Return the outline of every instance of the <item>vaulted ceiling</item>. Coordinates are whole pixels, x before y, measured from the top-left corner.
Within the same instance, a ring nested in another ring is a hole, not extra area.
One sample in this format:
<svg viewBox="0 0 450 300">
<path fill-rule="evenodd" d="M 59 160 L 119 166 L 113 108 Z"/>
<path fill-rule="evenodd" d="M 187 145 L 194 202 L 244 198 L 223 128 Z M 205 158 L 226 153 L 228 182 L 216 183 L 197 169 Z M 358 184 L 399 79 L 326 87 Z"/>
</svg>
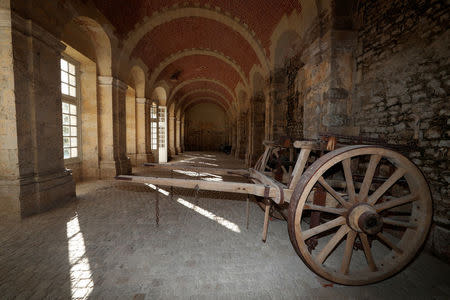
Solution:
<svg viewBox="0 0 450 300">
<path fill-rule="evenodd" d="M 114 25 L 117 36 L 122 40 L 131 57 L 139 58 L 147 65 L 149 72 L 149 81 L 151 85 L 161 81 L 168 83 L 174 92 L 169 97 L 174 100 L 217 99 L 227 106 L 236 99 L 235 90 L 239 83 L 246 88 L 249 84 L 250 72 L 253 66 L 258 65 L 265 67 L 270 56 L 271 38 L 273 32 L 282 17 L 295 11 L 300 14 L 301 9 L 300 0 L 245 0 L 241 1 L 221 0 L 197 0 L 193 2 L 174 0 L 93 0 L 98 9 Z"/>
</svg>

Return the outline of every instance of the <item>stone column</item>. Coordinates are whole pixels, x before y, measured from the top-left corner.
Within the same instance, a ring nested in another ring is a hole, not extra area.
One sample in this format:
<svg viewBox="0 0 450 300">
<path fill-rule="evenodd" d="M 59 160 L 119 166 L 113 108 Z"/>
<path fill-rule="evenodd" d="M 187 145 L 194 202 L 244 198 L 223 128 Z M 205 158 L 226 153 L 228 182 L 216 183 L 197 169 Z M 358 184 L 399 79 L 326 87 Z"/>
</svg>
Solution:
<svg viewBox="0 0 450 300">
<path fill-rule="evenodd" d="M 125 102 L 127 85 L 118 79 L 110 76 L 98 76 L 98 82 L 99 124 L 99 145 L 100 167 L 100 178 L 109 178 L 121 174 L 131 174 L 131 165 L 126 153 L 126 129 Z"/>
<path fill-rule="evenodd" d="M 75 198 L 75 186 L 71 173 L 64 168 L 63 150 L 60 76 L 60 63 L 61 53 L 65 47 L 60 41 L 48 32 L 31 21 L 10 12 L 9 4 L 1 3 L 0 8 L 0 171 L 0 213 L 15 219 L 44 211 L 69 200 Z"/>
<path fill-rule="evenodd" d="M 184 113 L 181 118 L 181 129 L 180 134 L 181 152 L 184 152 L 185 150 L 185 146 L 184 142 L 185 136 L 185 118 Z"/>
<path fill-rule="evenodd" d="M 230 154 L 233 156 L 235 155 L 236 147 L 236 128 L 235 121 L 233 120 L 231 120 L 231 139 L 230 143 L 231 145 L 231 150 Z"/>
<path fill-rule="evenodd" d="M 176 118 L 172 113 L 169 115 L 168 122 L 168 151 L 169 157 L 173 156 L 177 154 L 175 146 L 175 130 L 176 122 Z"/>
<path fill-rule="evenodd" d="M 240 144 L 239 151 L 239 157 L 237 158 L 243 159 L 245 160 L 248 147 L 248 137 L 249 133 L 248 122 L 248 111 L 245 112 L 240 115 L 240 135 L 239 146 Z"/>
<path fill-rule="evenodd" d="M 177 119 L 176 122 L 176 149 L 177 153 L 181 153 L 182 152 L 181 147 L 181 120 Z"/>
<path fill-rule="evenodd" d="M 240 144 L 241 136 L 241 119 L 240 114 L 238 111 L 237 116 L 235 121 L 236 123 L 236 139 L 235 154 L 235 158 L 238 159 L 239 159 L 240 153 L 241 142 Z"/>
<path fill-rule="evenodd" d="M 273 100 L 271 97 L 270 86 L 266 86 L 264 90 L 265 106 L 265 130 L 264 139 L 267 140 L 272 140 L 273 138 Z"/>
<path fill-rule="evenodd" d="M 247 148 L 245 154 L 245 165 L 248 167 L 252 166 L 251 165 L 251 159 L 253 152 L 253 146 L 254 124 L 253 120 L 254 110 L 253 105 L 250 105 L 248 113 L 247 118 L 245 121 L 247 124 L 247 129 L 248 127 L 247 134 Z"/>
<path fill-rule="evenodd" d="M 136 98 L 136 162 L 137 166 L 141 166 L 143 163 L 147 162 L 146 139 L 146 106 L 147 98 Z"/>
<path fill-rule="evenodd" d="M 137 149 L 136 150 L 137 143 L 136 136 L 137 138 L 136 123 L 136 99 L 135 90 L 131 88 L 127 88 L 126 95 L 126 146 L 127 156 L 130 160 L 132 167 L 136 167 Z"/>
</svg>

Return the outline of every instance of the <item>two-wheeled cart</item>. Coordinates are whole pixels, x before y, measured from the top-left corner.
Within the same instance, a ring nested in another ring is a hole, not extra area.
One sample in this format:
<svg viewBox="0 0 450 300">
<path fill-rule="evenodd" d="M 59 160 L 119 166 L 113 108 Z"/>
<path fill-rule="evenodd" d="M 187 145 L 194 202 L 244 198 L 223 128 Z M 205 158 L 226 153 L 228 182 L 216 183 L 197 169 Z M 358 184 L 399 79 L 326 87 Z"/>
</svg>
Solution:
<svg viewBox="0 0 450 300">
<path fill-rule="evenodd" d="M 386 279 L 403 269 L 417 254 L 424 242 L 430 227 L 432 216 L 432 200 L 428 185 L 420 170 L 408 159 L 398 152 L 383 146 L 371 145 L 341 145 L 331 136 L 326 147 L 322 141 L 296 141 L 288 146 L 265 142 L 265 151 L 254 167 L 247 170 L 194 167 L 174 165 L 157 165 L 158 168 L 190 170 L 220 175 L 248 177 L 249 183 L 221 181 L 220 182 L 188 179 L 133 176 L 118 176 L 117 179 L 171 187 L 228 192 L 254 195 L 260 200 L 265 211 L 262 241 L 266 240 L 270 215 L 286 216 L 289 236 L 296 252 L 310 269 L 327 280 L 346 285 L 363 285 Z"/>
</svg>

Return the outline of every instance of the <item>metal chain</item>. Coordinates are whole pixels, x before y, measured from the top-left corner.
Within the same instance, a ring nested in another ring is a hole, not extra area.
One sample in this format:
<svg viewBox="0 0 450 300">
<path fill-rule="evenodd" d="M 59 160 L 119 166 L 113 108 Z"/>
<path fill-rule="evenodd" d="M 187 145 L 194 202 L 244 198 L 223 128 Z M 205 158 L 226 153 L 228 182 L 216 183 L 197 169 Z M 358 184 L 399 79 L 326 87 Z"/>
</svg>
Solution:
<svg viewBox="0 0 450 300">
<path fill-rule="evenodd" d="M 156 222 L 156 226 L 159 226 L 160 211 L 159 210 L 159 191 L 157 186 L 156 188 L 156 199 L 155 208 Z"/>
</svg>

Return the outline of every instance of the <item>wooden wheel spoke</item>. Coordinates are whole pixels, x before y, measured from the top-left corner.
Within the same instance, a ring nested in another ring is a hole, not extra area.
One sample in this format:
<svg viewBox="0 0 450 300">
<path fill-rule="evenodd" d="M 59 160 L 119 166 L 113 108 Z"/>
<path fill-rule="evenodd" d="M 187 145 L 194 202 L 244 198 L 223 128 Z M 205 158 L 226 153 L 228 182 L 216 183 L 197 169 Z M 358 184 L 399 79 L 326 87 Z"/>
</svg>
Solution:
<svg viewBox="0 0 450 300">
<path fill-rule="evenodd" d="M 348 197 L 349 195 L 349 201 L 352 203 L 356 202 L 355 201 L 355 189 L 352 176 L 351 165 L 351 160 L 352 159 L 348 158 L 342 161 L 344 172 L 346 182 Z"/>
<path fill-rule="evenodd" d="M 351 229 L 346 225 L 344 225 L 340 227 L 340 228 L 332 238 L 331 238 L 320 252 L 316 258 L 319 263 L 319 264 L 323 264 L 327 258 L 335 248 L 336 246 L 342 239 Z"/>
<path fill-rule="evenodd" d="M 360 233 L 359 236 L 363 246 L 363 248 L 368 265 L 370 269 L 370 270 L 374 272 L 378 270 L 375 263 L 372 253 L 370 245 L 366 234 L 362 233 Z"/>
<path fill-rule="evenodd" d="M 347 236 L 347 237 L 344 254 L 342 263 L 340 271 L 344 274 L 348 274 L 349 270 L 349 266 L 351 261 L 351 257 L 353 252 L 353 247 L 357 233 L 354 231 L 350 231 Z"/>
<path fill-rule="evenodd" d="M 378 212 L 398 206 L 411 202 L 418 200 L 418 195 L 416 194 L 410 194 L 399 198 L 389 199 L 389 200 L 379 204 L 376 204 L 375 207 L 376 211 Z"/>
<path fill-rule="evenodd" d="M 398 168 L 372 195 L 368 198 L 368 203 L 374 205 L 382 195 L 400 179 L 406 173 L 406 169 Z"/>
<path fill-rule="evenodd" d="M 301 180 L 290 181 L 289 189 L 296 190 L 295 196 L 291 197 L 288 220 L 288 228 L 290 239 L 297 253 L 311 270 L 330 281 L 347 285 L 360 285 L 374 283 L 385 279 L 399 272 L 409 263 L 425 240 L 432 221 L 432 198 L 424 176 L 416 166 L 401 154 L 382 146 L 360 145 L 352 145 L 329 152 L 315 160 L 303 174 Z M 361 252 L 357 253 L 355 248 L 361 248 Z M 307 223 L 310 217 L 312 222 Z"/>
<path fill-rule="evenodd" d="M 403 250 L 398 247 L 393 243 L 384 235 L 381 232 L 377 234 L 377 237 L 382 241 L 390 248 L 399 254 L 402 254 L 403 252 Z"/>
<path fill-rule="evenodd" d="M 329 193 L 343 206 L 347 208 L 348 208 L 352 205 L 351 204 L 342 198 L 342 196 L 337 193 L 325 180 L 322 176 L 318 179 L 318 181 L 327 191 Z"/>
<path fill-rule="evenodd" d="M 307 230 L 303 231 L 302 235 L 304 240 L 306 240 L 311 237 L 318 234 L 326 231 L 335 227 L 342 225 L 346 222 L 345 218 L 341 216 L 333 220 L 320 225 Z"/>
<path fill-rule="evenodd" d="M 312 210 L 325 212 L 335 214 L 341 215 L 346 212 L 346 210 L 342 208 L 325 207 L 325 206 L 310 204 L 305 204 L 304 209 L 305 210 Z"/>
<path fill-rule="evenodd" d="M 371 155 L 369 164 L 365 174 L 365 176 L 358 195 L 358 199 L 361 203 L 367 197 L 372 181 L 376 168 L 378 164 L 381 159 L 381 155 L 373 154 L 375 155 Z"/>
<path fill-rule="evenodd" d="M 417 226 L 416 224 L 402 221 L 389 218 L 383 218 L 383 223 L 386 224 L 402 227 L 411 228 L 417 228 Z"/>
</svg>

